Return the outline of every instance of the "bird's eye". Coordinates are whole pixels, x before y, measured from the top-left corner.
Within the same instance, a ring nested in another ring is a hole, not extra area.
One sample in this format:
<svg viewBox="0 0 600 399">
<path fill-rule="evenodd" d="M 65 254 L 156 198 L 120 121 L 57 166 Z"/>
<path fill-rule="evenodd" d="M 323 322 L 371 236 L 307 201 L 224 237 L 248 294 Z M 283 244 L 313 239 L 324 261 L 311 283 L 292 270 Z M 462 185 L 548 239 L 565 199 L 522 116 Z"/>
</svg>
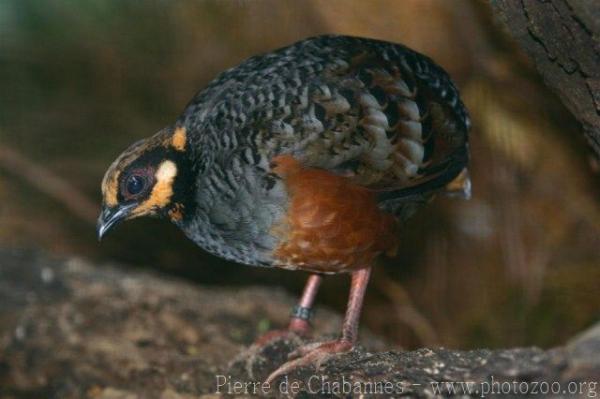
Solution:
<svg viewBox="0 0 600 399">
<path fill-rule="evenodd" d="M 146 183 L 146 179 L 142 176 L 138 175 L 132 175 L 127 179 L 126 186 L 126 187 L 128 194 L 132 195 L 136 195 L 143 191 L 145 187 Z"/>
</svg>

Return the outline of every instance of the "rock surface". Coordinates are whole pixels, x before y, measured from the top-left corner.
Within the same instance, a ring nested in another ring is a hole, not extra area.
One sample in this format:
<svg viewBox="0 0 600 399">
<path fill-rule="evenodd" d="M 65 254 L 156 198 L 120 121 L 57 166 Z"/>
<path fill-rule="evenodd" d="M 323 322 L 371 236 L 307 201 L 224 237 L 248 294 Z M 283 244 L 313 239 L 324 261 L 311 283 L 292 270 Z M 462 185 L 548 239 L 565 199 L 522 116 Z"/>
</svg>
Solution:
<svg viewBox="0 0 600 399">
<path fill-rule="evenodd" d="M 293 298 L 272 288 L 208 288 L 146 273 L 122 271 L 113 266 L 94 266 L 80 259 L 60 260 L 29 252 L 0 250 L 0 398 L 187 398 L 210 397 L 216 394 L 315 397 L 347 397 L 362 394 L 366 397 L 408 396 L 413 397 L 453 396 L 450 391 L 462 396 L 468 391 L 476 397 L 493 392 L 513 395 L 527 389 L 531 393 L 548 391 L 564 397 L 595 397 L 600 371 L 600 325 L 583 333 L 566 346 L 545 351 L 537 348 L 459 351 L 443 349 L 421 349 L 414 351 L 380 351 L 387 346 L 364 332 L 361 341 L 370 351 L 360 347 L 349 353 L 332 358 L 319 369 L 301 368 L 268 387 L 260 383 L 302 341 L 298 338 L 277 340 L 252 357 L 242 351 L 266 329 L 284 326 Z M 317 337 L 333 336 L 339 327 L 340 317 L 324 309 L 319 309 L 315 326 Z M 444 382 L 459 382 L 453 386 Z"/>
</svg>

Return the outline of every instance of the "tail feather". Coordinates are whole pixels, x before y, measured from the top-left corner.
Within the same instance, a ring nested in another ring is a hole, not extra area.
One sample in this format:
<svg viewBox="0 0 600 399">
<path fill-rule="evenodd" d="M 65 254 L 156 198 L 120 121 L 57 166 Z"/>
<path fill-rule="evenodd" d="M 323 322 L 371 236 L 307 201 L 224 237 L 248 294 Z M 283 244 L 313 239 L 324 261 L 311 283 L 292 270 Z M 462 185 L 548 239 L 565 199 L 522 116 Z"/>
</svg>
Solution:
<svg viewBox="0 0 600 399">
<path fill-rule="evenodd" d="M 418 196 L 423 196 L 444 190 L 450 194 L 458 192 L 462 192 L 465 198 L 470 198 L 471 187 L 467 169 L 469 156 L 467 144 L 459 148 L 447 161 L 435 167 L 435 170 L 425 170 L 424 173 L 432 176 L 423 182 L 415 185 L 398 189 L 378 192 L 377 196 L 378 202 L 383 203 L 388 201 L 392 201 L 396 202 L 405 198 L 408 199 Z M 459 184 L 460 189 L 456 190 Z"/>
<path fill-rule="evenodd" d="M 471 188 L 472 188 L 469 170 L 466 166 L 459 174 L 456 178 L 449 182 L 445 187 L 444 193 L 448 196 L 462 198 L 467 200 L 471 198 Z"/>
</svg>

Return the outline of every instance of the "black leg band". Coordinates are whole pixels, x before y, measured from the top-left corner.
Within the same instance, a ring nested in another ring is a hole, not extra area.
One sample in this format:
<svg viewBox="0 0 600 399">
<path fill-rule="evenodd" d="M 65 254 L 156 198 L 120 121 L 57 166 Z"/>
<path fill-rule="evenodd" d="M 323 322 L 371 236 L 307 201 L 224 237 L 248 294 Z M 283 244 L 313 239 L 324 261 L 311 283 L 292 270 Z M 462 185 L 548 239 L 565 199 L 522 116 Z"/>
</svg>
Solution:
<svg viewBox="0 0 600 399">
<path fill-rule="evenodd" d="M 308 321 L 312 318 L 314 311 L 310 308 L 304 307 L 299 305 L 295 305 L 292 310 L 291 315 L 292 318 L 296 318 Z"/>
</svg>

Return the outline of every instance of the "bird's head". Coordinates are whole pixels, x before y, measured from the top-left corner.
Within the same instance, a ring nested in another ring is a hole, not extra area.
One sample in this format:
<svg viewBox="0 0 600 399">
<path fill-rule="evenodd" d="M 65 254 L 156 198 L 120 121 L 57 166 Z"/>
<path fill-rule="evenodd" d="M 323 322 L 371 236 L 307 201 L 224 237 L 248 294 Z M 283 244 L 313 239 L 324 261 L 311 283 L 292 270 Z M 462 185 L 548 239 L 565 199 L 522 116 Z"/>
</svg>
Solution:
<svg viewBox="0 0 600 399">
<path fill-rule="evenodd" d="M 185 155 L 187 141 L 185 128 L 181 127 L 163 129 L 152 137 L 134 143 L 117 158 L 107 170 L 102 182 L 102 194 L 103 198 L 102 209 L 97 225 L 97 232 L 99 240 L 113 227 L 120 222 L 146 215 L 153 216 L 168 216 L 172 221 L 177 222 L 182 220 L 190 188 L 189 171 Z"/>
</svg>

